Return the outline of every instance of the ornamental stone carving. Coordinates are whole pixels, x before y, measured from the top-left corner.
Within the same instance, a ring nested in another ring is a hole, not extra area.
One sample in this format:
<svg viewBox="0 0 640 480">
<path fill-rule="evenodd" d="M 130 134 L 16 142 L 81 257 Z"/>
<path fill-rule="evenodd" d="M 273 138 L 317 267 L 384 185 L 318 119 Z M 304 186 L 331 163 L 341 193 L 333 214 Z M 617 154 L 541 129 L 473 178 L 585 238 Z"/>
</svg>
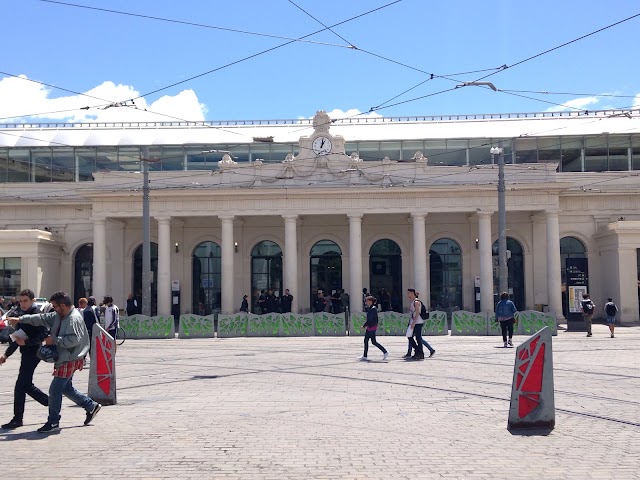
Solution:
<svg viewBox="0 0 640 480">
<path fill-rule="evenodd" d="M 313 119 L 313 125 L 316 133 L 319 132 L 328 132 L 330 127 L 331 121 L 329 115 L 324 111 L 322 110 L 317 112 Z"/>
</svg>

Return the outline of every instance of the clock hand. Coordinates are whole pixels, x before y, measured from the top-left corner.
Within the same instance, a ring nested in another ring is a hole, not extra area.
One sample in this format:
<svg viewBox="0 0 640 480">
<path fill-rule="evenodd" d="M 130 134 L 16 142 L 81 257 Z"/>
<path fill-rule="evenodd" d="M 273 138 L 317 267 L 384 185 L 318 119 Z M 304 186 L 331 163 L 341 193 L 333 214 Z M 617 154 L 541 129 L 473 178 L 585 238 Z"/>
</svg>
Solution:
<svg viewBox="0 0 640 480">
<path fill-rule="evenodd" d="M 321 142 L 320 148 L 323 148 L 325 141 L 323 138 Z"/>
</svg>

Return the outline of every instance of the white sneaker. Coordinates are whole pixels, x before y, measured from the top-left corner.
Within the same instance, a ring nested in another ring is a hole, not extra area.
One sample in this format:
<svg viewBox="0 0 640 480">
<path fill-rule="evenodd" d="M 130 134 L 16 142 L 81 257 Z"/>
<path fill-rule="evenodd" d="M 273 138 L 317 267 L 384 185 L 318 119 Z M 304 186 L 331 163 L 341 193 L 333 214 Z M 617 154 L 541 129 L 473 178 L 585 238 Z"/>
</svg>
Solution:
<svg viewBox="0 0 640 480">
<path fill-rule="evenodd" d="M 513 347 L 513 345 L 512 340 L 508 340 L 507 344 L 509 345 L 507 346 Z"/>
<path fill-rule="evenodd" d="M 504 342 L 504 346 L 505 348 L 508 347 L 508 343 L 506 342 Z"/>
<path fill-rule="evenodd" d="M 364 361 L 368 361 L 368 358 L 366 356 L 362 355 L 358 357 L 358 360 Z"/>
<path fill-rule="evenodd" d="M 388 356 L 388 352 L 385 352 L 383 355 L 383 361 L 387 360 Z"/>
</svg>

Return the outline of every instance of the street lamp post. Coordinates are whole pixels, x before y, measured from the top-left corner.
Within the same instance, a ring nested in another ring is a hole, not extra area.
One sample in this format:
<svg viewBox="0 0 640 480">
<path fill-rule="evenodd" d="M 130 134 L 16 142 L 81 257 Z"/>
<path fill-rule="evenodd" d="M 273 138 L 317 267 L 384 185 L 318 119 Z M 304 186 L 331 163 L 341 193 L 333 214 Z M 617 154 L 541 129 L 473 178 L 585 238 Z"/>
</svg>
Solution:
<svg viewBox="0 0 640 480">
<path fill-rule="evenodd" d="M 504 151 L 502 147 L 502 141 L 498 141 L 498 147 L 491 147 L 490 152 L 493 157 L 494 163 L 497 155 L 498 163 L 498 224 L 498 249 L 499 271 L 499 295 L 503 292 L 508 292 L 507 248 L 506 245 L 506 212 L 505 191 L 504 168 Z"/>
</svg>

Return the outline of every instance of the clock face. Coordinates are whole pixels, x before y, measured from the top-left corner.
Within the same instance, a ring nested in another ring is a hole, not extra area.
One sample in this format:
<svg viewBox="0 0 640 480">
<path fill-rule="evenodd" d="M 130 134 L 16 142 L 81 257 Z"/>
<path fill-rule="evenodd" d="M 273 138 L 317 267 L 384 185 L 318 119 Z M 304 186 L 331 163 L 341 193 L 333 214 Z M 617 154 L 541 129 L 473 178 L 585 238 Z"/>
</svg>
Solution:
<svg viewBox="0 0 640 480">
<path fill-rule="evenodd" d="M 328 137 L 322 136 L 318 136 L 313 140 L 312 144 L 312 148 L 315 154 L 320 155 L 325 155 L 331 152 L 332 145 L 331 141 Z"/>
</svg>

